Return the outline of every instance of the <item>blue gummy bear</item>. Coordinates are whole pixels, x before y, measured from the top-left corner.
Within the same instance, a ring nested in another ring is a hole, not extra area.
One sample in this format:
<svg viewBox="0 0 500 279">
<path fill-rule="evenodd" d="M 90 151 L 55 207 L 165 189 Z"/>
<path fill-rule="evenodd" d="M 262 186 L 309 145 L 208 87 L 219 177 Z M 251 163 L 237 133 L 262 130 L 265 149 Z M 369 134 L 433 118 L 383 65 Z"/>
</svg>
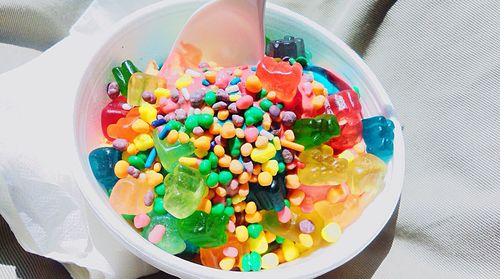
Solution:
<svg viewBox="0 0 500 279">
<path fill-rule="evenodd" d="M 362 120 L 363 126 L 363 138 L 366 144 L 366 152 L 375 155 L 387 163 L 393 157 L 394 147 L 393 141 L 394 139 L 394 123 L 390 120 L 382 116 L 377 116 Z"/>
<path fill-rule="evenodd" d="M 93 150 L 89 155 L 89 162 L 93 173 L 95 177 L 98 182 L 105 190 L 109 190 L 115 185 L 118 180 L 114 172 L 114 167 L 116 163 L 120 160 L 122 156 L 121 152 L 111 147 L 101 147 Z"/>
</svg>

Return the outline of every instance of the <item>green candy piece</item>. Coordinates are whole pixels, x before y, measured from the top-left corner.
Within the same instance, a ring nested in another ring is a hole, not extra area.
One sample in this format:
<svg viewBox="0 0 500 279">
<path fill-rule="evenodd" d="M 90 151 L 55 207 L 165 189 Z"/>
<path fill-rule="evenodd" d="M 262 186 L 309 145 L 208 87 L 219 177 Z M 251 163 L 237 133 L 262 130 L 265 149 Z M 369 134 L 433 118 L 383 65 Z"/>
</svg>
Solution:
<svg viewBox="0 0 500 279">
<path fill-rule="evenodd" d="M 289 58 L 288 62 L 289 62 L 290 65 L 292 65 L 296 63 L 297 61 L 293 58 Z"/>
<path fill-rule="evenodd" d="M 256 97 L 258 98 L 256 99 L 261 99 L 265 97 L 267 94 L 267 90 L 264 88 L 263 87 L 259 93 L 258 93 Z"/>
<path fill-rule="evenodd" d="M 210 173 L 211 169 L 211 162 L 209 160 L 205 159 L 201 161 L 199 165 L 199 170 L 202 175 L 208 175 Z"/>
<path fill-rule="evenodd" d="M 213 118 L 210 114 L 199 114 L 198 117 L 198 122 L 201 127 L 207 130 L 208 129 L 210 128 L 213 123 L 214 119 Z"/>
<path fill-rule="evenodd" d="M 176 130 L 177 131 L 181 130 L 182 126 L 182 125 L 179 121 L 173 120 L 171 120 L 165 125 L 169 126 L 172 130 Z"/>
<path fill-rule="evenodd" d="M 227 207 L 225 207 L 224 212 L 224 214 L 228 216 L 228 217 L 234 214 L 234 212 L 235 212 L 233 207 L 229 206 Z"/>
<path fill-rule="evenodd" d="M 287 199 L 284 200 L 285 206 L 287 206 L 289 209 L 291 205 L 290 206 L 290 201 Z"/>
<path fill-rule="evenodd" d="M 280 236 L 276 236 L 276 237 L 275 241 L 280 244 L 282 244 L 284 242 L 285 238 Z"/>
<path fill-rule="evenodd" d="M 295 142 L 305 146 L 305 150 L 313 147 L 318 146 L 332 138 L 340 135 L 340 127 L 337 120 L 335 116 L 330 114 L 325 114 L 314 117 L 316 118 L 307 118 L 299 119 L 294 123 L 293 127 L 293 131 L 295 135 Z"/>
<path fill-rule="evenodd" d="M 217 215 L 221 215 L 224 211 L 224 205 L 223 203 L 219 203 L 219 204 L 212 206 L 211 210 L 211 214 Z"/>
<path fill-rule="evenodd" d="M 136 168 L 140 170 L 144 169 L 145 165 L 144 159 L 143 161 L 139 156 L 137 156 L 133 155 L 128 158 L 128 163 Z"/>
<path fill-rule="evenodd" d="M 279 173 L 283 173 L 284 172 L 286 167 L 284 163 L 283 162 L 279 162 L 278 165 L 278 171 Z"/>
<path fill-rule="evenodd" d="M 230 148 L 231 152 L 230 152 L 232 157 L 235 158 L 239 156 L 240 156 L 241 152 L 240 150 L 241 146 L 241 143 L 240 139 L 235 137 L 236 138 L 231 139 L 229 143 Z"/>
<path fill-rule="evenodd" d="M 258 223 L 253 223 L 255 224 L 251 224 L 247 226 L 249 236 L 255 239 L 257 238 L 262 231 L 263 229 L 262 225 Z"/>
<path fill-rule="evenodd" d="M 225 244 L 227 241 L 226 227 L 229 220 L 228 216 L 224 214 L 217 215 L 213 214 L 208 214 L 202 211 L 196 211 L 188 217 L 178 221 L 178 228 L 180 235 L 184 240 L 188 240 L 195 245 L 202 248 L 207 248 L 216 247 Z"/>
<path fill-rule="evenodd" d="M 259 271 L 261 268 L 262 261 L 261 260 L 261 256 L 256 252 L 254 251 L 250 253 L 250 260 L 251 266 L 253 271 Z"/>
<path fill-rule="evenodd" d="M 145 162 L 147 160 L 148 154 L 146 152 L 142 151 L 143 152 L 139 152 L 136 156 L 137 156 L 143 160 Z"/>
<path fill-rule="evenodd" d="M 279 103 L 277 105 L 280 110 L 282 110 L 284 106 L 283 104 Z"/>
<path fill-rule="evenodd" d="M 165 192 L 165 187 L 164 183 L 163 183 L 159 184 L 159 185 L 155 187 L 155 193 L 160 196 L 164 196 Z"/>
<path fill-rule="evenodd" d="M 154 213 L 158 214 L 159 215 L 163 215 L 167 213 L 167 212 L 164 208 L 164 202 L 162 197 L 156 197 L 154 200 L 153 209 Z"/>
<path fill-rule="evenodd" d="M 170 214 L 166 214 L 164 215 L 155 215 L 151 216 L 150 223 L 144 228 L 142 232 L 142 236 L 147 239 L 149 234 L 153 228 L 157 225 L 162 225 L 165 227 L 166 231 L 163 237 L 160 242 L 154 245 L 171 254 L 178 254 L 182 252 L 186 249 L 186 244 L 180 236 L 178 231 L 177 224 L 178 220 Z"/>
<path fill-rule="evenodd" d="M 295 61 L 301 64 L 303 68 L 307 67 L 308 66 L 308 62 L 306 58 L 302 56 L 300 56 L 296 58 Z"/>
<path fill-rule="evenodd" d="M 242 271 L 244 272 L 248 272 L 252 270 L 252 268 L 250 258 L 250 254 L 245 254 L 244 256 L 243 254 L 241 265 L 242 263 Z"/>
<path fill-rule="evenodd" d="M 233 178 L 233 176 L 231 172 L 226 170 L 224 170 L 219 173 L 219 183 L 222 185 L 228 185 Z"/>
<path fill-rule="evenodd" d="M 264 98 L 263 98 L 259 104 L 260 108 L 263 108 L 261 109 L 267 112 L 272 105 L 273 105 L 272 101 L 268 100 L 270 99 Z"/>
<path fill-rule="evenodd" d="M 246 110 L 244 114 L 245 120 L 245 124 L 248 126 L 254 125 L 262 121 L 264 113 L 260 108 L 254 107 L 253 106 Z"/>
<path fill-rule="evenodd" d="M 199 126 L 199 122 L 198 115 L 196 115 L 192 114 L 187 117 L 184 123 L 185 127 L 188 132 L 192 132 L 192 131 L 195 127 Z"/>
<path fill-rule="evenodd" d="M 194 213 L 198 207 L 202 199 L 208 191 L 208 188 L 206 184 L 205 179 L 198 170 L 184 166 L 179 164 L 173 171 L 173 172 L 167 175 L 164 180 L 164 184 L 166 185 L 165 194 L 163 198 L 165 208 L 170 214 L 179 219 L 182 219 L 187 217 Z"/>
<path fill-rule="evenodd" d="M 210 91 L 206 93 L 204 99 L 205 102 L 208 106 L 212 106 L 216 101 L 216 93 L 212 91 Z"/>
<path fill-rule="evenodd" d="M 125 220 L 129 220 L 129 221 L 134 219 L 135 215 L 126 214 L 122 214 L 122 216 Z"/>
<path fill-rule="evenodd" d="M 227 205 L 231 205 L 232 203 L 232 198 L 231 197 L 227 197 L 226 199 L 226 203 Z"/>
<path fill-rule="evenodd" d="M 211 168 L 217 168 L 218 164 L 218 157 L 216 156 L 214 152 L 210 152 L 208 156 L 208 160 L 209 160 L 211 164 Z"/>
<path fill-rule="evenodd" d="M 211 172 L 208 176 L 206 180 L 207 186 L 211 188 L 215 187 L 219 181 L 219 177 L 218 173 L 214 172 Z"/>
<path fill-rule="evenodd" d="M 359 89 L 357 86 L 353 86 L 353 90 L 358 94 L 358 97 L 361 97 Z"/>
</svg>

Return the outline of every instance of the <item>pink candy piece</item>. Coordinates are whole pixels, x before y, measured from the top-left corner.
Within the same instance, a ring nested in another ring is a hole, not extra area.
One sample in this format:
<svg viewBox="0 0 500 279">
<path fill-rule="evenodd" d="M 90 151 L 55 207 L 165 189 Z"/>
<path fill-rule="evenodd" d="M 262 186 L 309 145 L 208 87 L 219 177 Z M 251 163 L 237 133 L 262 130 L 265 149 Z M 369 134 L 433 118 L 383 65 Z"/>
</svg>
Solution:
<svg viewBox="0 0 500 279">
<path fill-rule="evenodd" d="M 152 243 L 156 244 L 160 242 L 162 239 L 166 231 L 166 228 L 162 225 L 158 224 L 151 230 L 148 236 L 148 240 Z"/>
<path fill-rule="evenodd" d="M 135 216 L 133 222 L 134 222 L 134 226 L 139 229 L 142 228 L 146 227 L 150 222 L 150 218 L 148 215 L 144 214 L 140 214 Z"/>
<path fill-rule="evenodd" d="M 277 213 L 278 217 L 278 220 L 282 223 L 287 223 L 291 218 L 291 212 L 290 210 L 286 205 L 282 210 Z"/>
<path fill-rule="evenodd" d="M 154 198 L 154 194 L 151 190 L 147 192 L 144 197 L 144 204 L 147 206 L 151 206 L 153 203 Z"/>
<path fill-rule="evenodd" d="M 220 71 L 217 73 L 215 85 L 220 88 L 226 88 L 229 82 L 230 82 L 230 78 L 231 78 L 229 74 L 223 71 Z"/>
<path fill-rule="evenodd" d="M 234 222 L 232 222 L 231 220 L 228 222 L 227 229 L 230 233 L 233 233 L 235 230 L 235 226 Z"/>
<path fill-rule="evenodd" d="M 305 94 L 307 96 L 311 96 L 312 92 L 312 84 L 309 82 L 304 82 L 300 84 L 300 86 L 299 90 Z"/>
<path fill-rule="evenodd" d="M 178 104 L 174 103 L 171 99 L 168 99 L 161 107 L 161 111 L 166 114 L 173 112 L 179 107 Z"/>
<path fill-rule="evenodd" d="M 257 128 L 253 126 L 249 126 L 244 130 L 245 140 L 248 142 L 255 142 L 259 134 L 259 132 Z"/>
<path fill-rule="evenodd" d="M 243 110 L 245 110 L 249 108 L 249 107 L 253 105 L 253 98 L 249 95 L 244 95 L 236 101 L 236 105 L 238 109 Z"/>
<path fill-rule="evenodd" d="M 228 257 L 236 258 L 238 255 L 238 249 L 234 247 L 230 246 L 223 248 L 223 254 Z"/>
</svg>

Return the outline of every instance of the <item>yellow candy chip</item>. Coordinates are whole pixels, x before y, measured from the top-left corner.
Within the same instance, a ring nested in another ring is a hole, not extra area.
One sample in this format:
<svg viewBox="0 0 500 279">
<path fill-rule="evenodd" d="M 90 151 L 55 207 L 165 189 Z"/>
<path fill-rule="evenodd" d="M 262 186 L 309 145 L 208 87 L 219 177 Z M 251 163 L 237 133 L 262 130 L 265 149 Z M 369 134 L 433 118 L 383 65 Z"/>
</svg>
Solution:
<svg viewBox="0 0 500 279">
<path fill-rule="evenodd" d="M 309 234 L 302 233 L 300 234 L 299 235 L 299 240 L 302 245 L 308 248 L 312 247 L 314 243 L 312 236 Z"/>
<path fill-rule="evenodd" d="M 337 242 L 340 237 L 342 232 L 340 227 L 337 223 L 333 222 L 328 224 L 322 229 L 321 234 L 322 238 L 326 241 L 332 243 L 333 243 Z"/>
<path fill-rule="evenodd" d="M 170 90 L 165 88 L 158 88 L 153 91 L 155 92 L 153 92 L 157 99 L 160 99 L 162 97 L 169 98 L 170 96 Z"/>
<path fill-rule="evenodd" d="M 224 257 L 219 263 L 219 267 L 223 270 L 227 270 L 225 271 L 231 270 L 234 266 L 235 262 L 235 258 L 229 257 Z"/>
<path fill-rule="evenodd" d="M 279 265 L 279 258 L 277 254 L 273 253 L 268 253 L 264 255 L 263 255 L 261 259 L 261 267 L 264 269 L 271 269 Z"/>
<path fill-rule="evenodd" d="M 282 245 L 282 249 L 284 257 L 286 261 L 291 261 L 299 257 L 300 254 L 298 249 L 295 246 L 294 242 L 290 240 L 286 239 L 285 239 Z"/>
<path fill-rule="evenodd" d="M 249 238 L 248 241 L 248 246 L 251 251 L 254 251 L 260 254 L 262 254 L 266 252 L 268 248 L 268 243 L 265 237 L 265 236 L 264 232 L 261 232 L 257 238 Z"/>
<path fill-rule="evenodd" d="M 192 79 L 191 75 L 187 74 L 185 74 L 180 77 L 180 78 L 176 80 L 175 85 L 177 89 L 181 89 L 187 87 L 192 84 Z"/>
<path fill-rule="evenodd" d="M 133 142 L 138 151 L 145 151 L 153 147 L 154 147 L 154 142 L 152 138 L 149 134 L 140 134 L 135 138 Z"/>
</svg>

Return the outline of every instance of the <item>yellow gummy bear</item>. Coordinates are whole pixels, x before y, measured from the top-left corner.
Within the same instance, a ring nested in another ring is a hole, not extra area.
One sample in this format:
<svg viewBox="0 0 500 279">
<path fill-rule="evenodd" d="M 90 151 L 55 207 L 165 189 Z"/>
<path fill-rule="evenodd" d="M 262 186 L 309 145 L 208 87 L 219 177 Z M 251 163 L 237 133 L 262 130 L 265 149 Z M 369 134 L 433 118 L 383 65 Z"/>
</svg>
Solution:
<svg viewBox="0 0 500 279">
<path fill-rule="evenodd" d="M 301 153 L 298 159 L 305 164 L 305 168 L 297 170 L 300 182 L 305 185 L 312 186 L 337 185 L 347 180 L 348 174 L 348 160 L 341 158 L 336 158 L 331 155 L 328 149 L 322 148 L 313 148 L 315 149 L 306 150 Z"/>
<path fill-rule="evenodd" d="M 353 160 L 350 165 L 349 168 L 350 177 L 347 183 L 349 186 L 352 194 L 357 195 L 361 194 L 365 192 L 379 192 L 383 188 L 384 182 L 383 182 L 387 169 L 387 168 L 384 162 L 376 156 L 368 153 L 365 153 L 358 157 Z"/>
</svg>

